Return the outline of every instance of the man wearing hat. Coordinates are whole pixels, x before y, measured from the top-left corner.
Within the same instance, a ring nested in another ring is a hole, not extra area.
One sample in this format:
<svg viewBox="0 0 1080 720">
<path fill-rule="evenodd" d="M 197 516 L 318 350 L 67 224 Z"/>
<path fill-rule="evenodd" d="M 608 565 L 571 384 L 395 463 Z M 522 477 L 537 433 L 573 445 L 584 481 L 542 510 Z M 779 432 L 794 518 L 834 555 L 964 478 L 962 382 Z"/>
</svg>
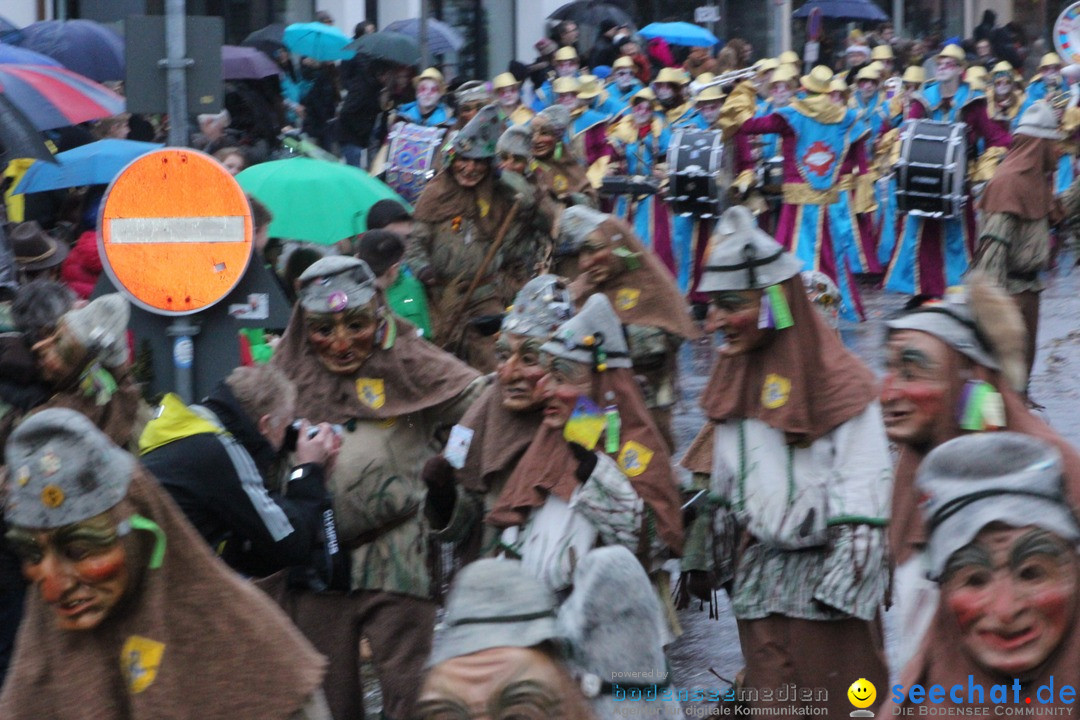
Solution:
<svg viewBox="0 0 1080 720">
<path fill-rule="evenodd" d="M 571 122 L 570 112 L 562 105 L 554 104 L 539 112 L 530 123 L 532 135 L 532 159 L 529 164 L 529 171 L 534 174 L 542 194 L 549 197 L 559 205 L 587 204 L 595 207 L 598 203 L 597 195 L 586 173 L 582 159 L 575 155 L 566 138 Z"/>
<path fill-rule="evenodd" d="M 889 80 L 893 78 L 896 74 L 896 70 L 895 63 L 896 59 L 891 44 L 884 43 L 875 46 L 871 51 L 870 60 L 880 64 L 881 81 L 884 88 L 889 89 Z"/>
<path fill-rule="evenodd" d="M 503 122 L 505 126 L 526 124 L 536 113 L 524 105 L 521 98 L 521 84 L 512 73 L 506 72 L 498 75 L 492 80 L 492 90 L 495 95 Z"/>
<path fill-rule="evenodd" d="M 609 139 L 616 159 L 616 173 L 656 179 L 660 165 L 666 161 L 671 134 L 669 126 L 660 108 L 652 89 L 646 87 L 633 94 L 629 100 L 630 111 L 610 130 Z M 675 260 L 672 242 L 672 222 L 670 206 L 657 195 L 633 196 L 622 194 L 616 197 L 613 213 L 633 226 L 635 232 L 645 245 L 654 252 L 671 272 L 675 272 Z"/>
<path fill-rule="evenodd" d="M 300 276 L 300 298 L 272 362 L 292 379 L 298 390 L 296 414 L 312 422 L 342 425 L 341 448 L 330 476 L 338 543 L 349 559 L 351 577 L 349 594 L 320 592 L 321 588 L 277 588 L 277 594 L 300 628 L 331 661 L 325 688 L 335 718 L 360 717 L 363 697 L 358 675 L 360 634 L 368 637 L 383 694 L 385 717 L 408 718 L 417 693 L 416 680 L 429 649 L 435 614 L 421 512 L 425 490 L 419 476 L 424 463 L 441 448 L 443 433 L 456 422 L 487 384 L 477 372 L 423 338 L 386 308 L 371 270 L 360 259 L 336 256 L 319 259 Z"/>
<path fill-rule="evenodd" d="M 964 208 L 962 217 L 943 219 L 908 213 L 898 219 L 897 244 L 886 272 L 884 282 L 886 290 L 917 296 L 941 297 L 948 287 L 959 284 L 968 265 L 975 232 L 974 202 L 969 199 Z M 1007 132 L 988 117 L 985 95 L 961 80 L 966 55 L 961 47 L 951 44 L 942 49 L 936 59 L 935 79 L 925 83 L 909 109 L 908 119 L 926 118 L 934 121 L 966 124 L 967 145 L 978 153 L 977 159 L 968 166 L 975 169 L 970 174 L 968 186 L 988 180 L 1011 140 Z"/>
<path fill-rule="evenodd" d="M 1009 295 L 979 274 L 973 274 L 966 289 L 948 294 L 944 302 L 930 302 L 887 321 L 886 372 L 880 392 L 887 436 L 899 448 L 892 499 L 889 544 L 895 570 L 893 594 L 902 640 L 898 655 L 902 663 L 915 651 L 937 604 L 937 589 L 925 581 L 926 561 L 924 553 L 927 536 L 915 481 L 916 471 L 931 450 L 962 434 L 1004 429 L 1038 437 L 1056 446 L 1065 461 L 1066 492 L 1073 507 L 1080 507 L 1080 455 L 1050 427 L 1028 410 L 1021 394 L 1026 384 L 1025 331 L 1022 317 Z"/>
<path fill-rule="evenodd" d="M 701 401 L 708 421 L 682 462 L 690 470 L 711 475 L 710 491 L 723 504 L 716 518 L 702 512 L 696 522 L 713 529 L 699 535 L 692 527 L 686 536 L 715 543 L 712 553 L 690 544 L 684 553 L 683 572 L 712 571 L 715 585 L 728 584 L 746 664 L 745 688 L 777 688 L 791 682 L 827 689 L 829 715 L 850 712 L 845 693 L 850 677 L 864 677 L 879 686 L 888 680 L 876 622 L 888 580 L 884 529 L 888 516 L 891 464 L 872 371 L 850 353 L 807 298 L 800 272 L 801 262 L 758 228 L 748 208 L 733 206 L 720 218 L 699 289 L 711 297 L 705 330 L 723 332 L 725 341 Z M 695 588 L 704 575 L 687 579 L 694 593 L 708 594 L 708 586 Z M 771 707 L 764 699 L 753 706 Z"/>
<path fill-rule="evenodd" d="M 619 544 L 632 549 L 648 572 L 660 573 L 663 561 L 680 553 L 683 538 L 679 495 L 665 441 L 651 419 L 634 376 L 629 348 L 618 316 L 605 294 L 592 294 L 575 316 L 563 323 L 540 348 L 545 376 L 540 386 L 543 418 L 533 440 L 516 465 L 484 521 L 501 531 L 500 542 L 507 556 L 521 558 L 525 568 L 555 593 L 571 588 L 575 563 L 594 547 Z"/>
<path fill-rule="evenodd" d="M 652 87 L 661 109 L 670 126 L 674 126 L 687 118 L 694 111 L 692 100 L 686 94 L 690 78 L 686 71 L 679 68 L 665 67 L 660 70 L 653 82 Z"/>
<path fill-rule="evenodd" d="M 1063 62 L 1055 52 L 1045 54 L 1039 64 L 1038 72 L 1028 85 L 1019 113 L 1021 117 L 1026 109 L 1039 100 L 1045 100 L 1053 109 L 1057 117 L 1063 140 L 1060 144 L 1061 153 L 1054 181 L 1054 189 L 1057 194 L 1065 193 L 1072 183 L 1075 176 L 1075 160 L 1078 150 L 1077 136 L 1080 125 L 1080 111 L 1077 107 L 1077 98 L 1062 75 Z M 1014 126 L 1018 121 L 1014 118 L 1013 122 Z"/>
<path fill-rule="evenodd" d="M 130 307 L 128 301 L 117 292 L 99 297 L 83 307 L 70 310 L 59 319 L 51 333 L 38 340 L 32 347 L 41 377 L 49 386 L 53 394 L 45 406 L 75 409 L 88 417 L 117 444 L 134 450 L 145 418 L 143 400 L 131 372 L 127 336 Z"/>
<path fill-rule="evenodd" d="M 575 95 L 576 102 L 571 111 L 571 121 L 568 129 L 572 151 L 583 160 L 593 188 L 599 188 L 608 164 L 611 150 L 607 137 L 608 124 L 616 114 L 607 107 L 609 99 L 598 78 L 593 75 L 581 75 Z"/>
<path fill-rule="evenodd" d="M 1040 296 L 1045 286 L 1042 275 L 1049 268 L 1051 255 L 1050 217 L 1054 210 L 1054 189 L 1050 181 L 1057 164 L 1057 147 L 1062 135 L 1053 111 L 1048 102 L 1040 101 L 1029 105 L 1013 133 L 1013 144 L 987 185 L 979 201 L 982 217 L 973 267 L 986 273 L 1013 297 L 1021 311 L 1027 330 L 1026 355 L 1029 374 L 1035 358 Z"/>
<path fill-rule="evenodd" d="M 531 274 L 542 250 L 540 219 L 535 210 L 535 188 L 518 176 L 495 173 L 496 143 L 503 130 L 496 106 L 488 105 L 456 136 L 448 164 L 426 185 L 416 205 L 414 230 L 406 249 L 405 262 L 427 288 L 435 344 L 448 349 L 478 369 L 488 372 L 494 367 L 494 335 L 499 315 Z"/>
<path fill-rule="evenodd" d="M 483 518 L 494 505 L 504 486 L 541 426 L 543 406 L 541 379 L 545 375 L 539 349 L 575 311 L 573 299 L 564 279 L 546 273 L 532 279 L 519 292 L 504 316 L 496 343 L 498 362 L 495 372 L 495 380 L 471 406 L 452 433 L 467 439 L 457 445 L 453 453 L 447 452 L 428 461 L 421 475 L 428 487 L 424 514 L 437 541 L 456 544 L 455 555 L 466 563 L 482 557 L 491 557 L 499 551 L 499 531 L 483 522 Z M 566 211 L 565 223 L 574 224 L 573 216 L 582 209 L 576 206 Z"/>
<path fill-rule="evenodd" d="M 624 55 L 619 57 L 612 66 L 612 73 L 608 81 L 607 88 L 612 97 L 620 102 L 624 107 L 628 105 L 630 97 L 644 86 L 636 77 L 635 73 L 636 67 L 632 58 Z"/>
<path fill-rule="evenodd" d="M 72 720 L 91 717 L 122 717 L 136 720 L 197 715 L 210 720 L 229 720 L 239 715 L 280 720 L 330 720 L 321 686 L 326 663 L 266 595 L 230 571 L 213 554 L 163 490 L 132 456 L 115 445 L 87 417 L 68 409 L 49 409 L 33 415 L 17 428 L 7 443 L 5 456 L 8 472 L 4 485 L 7 538 L 21 559 L 23 573 L 31 584 L 12 668 L 0 696 L 0 714 L 7 720 Z"/>
<path fill-rule="evenodd" d="M 931 451 L 919 469 L 917 483 L 927 524 L 927 575 L 941 591 L 942 603 L 916 656 L 902 669 L 899 690 L 880 714 L 887 716 L 914 713 L 919 700 L 910 693 L 911 687 L 946 688 L 937 712 L 989 710 L 1003 699 L 992 688 L 1009 688 L 1007 701 L 1038 702 L 1034 715 L 1048 717 L 1072 713 L 1074 699 L 1047 688 L 1074 687 L 1080 680 L 1080 668 L 1075 661 L 1080 645 L 1077 599 L 1080 588 L 1080 527 L 1063 479 L 1066 469 L 1060 453 L 1053 445 L 1027 435 L 1007 432 L 966 436 L 950 440 Z"/>
<path fill-rule="evenodd" d="M 533 110 L 539 112 L 556 101 L 555 92 L 552 86 L 555 79 L 562 78 L 577 77 L 580 69 L 580 63 L 577 51 L 574 47 L 565 46 L 560 48 L 554 53 L 553 64 L 555 72 L 554 78 L 550 78 L 546 81 L 536 90 L 533 105 Z"/>
<path fill-rule="evenodd" d="M 1019 115 L 1024 96 L 1019 77 L 1012 65 L 1006 61 L 1001 61 L 994 65 L 990 72 L 990 81 L 992 85 L 992 92 L 987 95 L 987 112 L 989 117 L 1000 124 L 1005 131 L 1010 131 L 1015 120 Z"/>
<path fill-rule="evenodd" d="M 556 619 L 557 605 L 553 594 L 517 560 L 487 559 L 471 563 L 460 571 L 449 593 L 444 621 L 427 664 L 414 717 L 502 717 L 559 718 L 563 720 L 590 720 L 595 717 L 565 661 L 567 647 Z M 599 691 L 599 679 L 594 677 L 593 690 Z"/>
<path fill-rule="evenodd" d="M 437 68 L 429 67 L 412 80 L 416 91 L 416 100 L 401 106 L 396 111 L 397 119 L 410 123 L 431 127 L 448 124 L 452 118 L 452 112 L 442 101 L 446 91 L 444 76 Z"/>
<path fill-rule="evenodd" d="M 857 289 L 853 283 L 846 252 L 854 237 L 849 218 L 830 212 L 830 207 L 839 200 L 841 167 L 849 157 L 858 158 L 863 151 L 861 134 L 864 130 L 855 110 L 833 103 L 829 97 L 833 72 L 826 66 L 817 66 L 799 81 L 807 97 L 794 99 L 789 106 L 777 109 L 769 115 L 747 119 L 735 132 L 737 187 L 744 192 L 755 183 L 755 160 L 749 138 L 756 135 L 778 134 L 781 138 L 781 153 L 783 157 L 783 199 L 777 229 L 777 239 L 803 262 L 807 269 L 824 271 L 840 288 L 843 295 L 841 314 L 845 320 L 858 321 L 863 315 Z"/>
<path fill-rule="evenodd" d="M 69 253 L 69 246 L 43 230 L 36 221 L 31 220 L 16 224 L 9 232 L 9 240 L 13 253 L 20 284 L 25 284 L 35 279 L 41 278 L 60 281 L 61 264 Z"/>
</svg>

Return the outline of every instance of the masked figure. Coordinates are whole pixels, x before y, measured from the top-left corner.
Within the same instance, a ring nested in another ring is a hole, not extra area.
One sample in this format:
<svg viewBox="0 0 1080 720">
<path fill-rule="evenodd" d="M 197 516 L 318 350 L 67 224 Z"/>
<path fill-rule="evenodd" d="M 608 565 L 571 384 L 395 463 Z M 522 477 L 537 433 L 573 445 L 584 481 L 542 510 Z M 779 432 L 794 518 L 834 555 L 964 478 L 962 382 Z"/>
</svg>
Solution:
<svg viewBox="0 0 1080 720">
<path fill-rule="evenodd" d="M 7 538 L 21 559 L 23 571 L 31 584 L 12 668 L 0 698 L 0 715 L 9 720 L 71 720 L 96 717 L 131 719 L 190 718 L 225 720 L 241 716 L 286 720 L 330 720 L 320 686 L 326 664 L 269 598 L 220 562 L 152 477 L 81 414 L 67 409 L 47 409 L 27 419 L 13 434 L 7 445 Z"/>
<path fill-rule="evenodd" d="M 968 711 L 1029 701 L 1037 717 L 1067 714 L 1075 700 L 1059 689 L 1073 687 L 1080 679 L 1075 657 L 1080 650 L 1077 599 L 1080 588 L 1080 560 L 1076 548 L 1080 535 L 1073 505 L 1065 499 L 1062 456 L 1053 445 L 1027 435 L 1007 432 L 960 437 L 940 445 L 927 456 L 918 472 L 917 487 L 924 500 L 928 531 L 927 574 L 940 589 L 942 603 L 917 655 L 905 666 L 889 702 L 881 712 L 888 717 L 913 709 L 918 700 L 909 693 L 913 685 L 944 690 L 940 698 L 928 697 L 942 713 L 958 707 Z"/>
<path fill-rule="evenodd" d="M 435 611 L 427 562 L 427 547 L 420 512 L 425 497 L 419 471 L 441 446 L 443 433 L 457 421 L 486 385 L 477 372 L 418 336 L 414 327 L 387 311 L 368 266 L 356 258 L 330 257 L 317 261 L 300 276 L 300 298 L 272 362 L 291 378 L 298 391 L 296 413 L 314 423 L 328 422 L 342 426 L 341 447 L 328 481 L 333 498 L 338 567 L 345 566 L 345 587 L 336 582 L 327 588 L 293 575 L 290 588 L 271 588 L 301 629 L 331 661 L 325 688 L 335 718 L 360 717 L 363 695 L 358 675 L 360 633 L 369 640 L 383 695 L 385 716 L 406 719 L 417 692 L 415 680 L 429 651 Z"/>
</svg>

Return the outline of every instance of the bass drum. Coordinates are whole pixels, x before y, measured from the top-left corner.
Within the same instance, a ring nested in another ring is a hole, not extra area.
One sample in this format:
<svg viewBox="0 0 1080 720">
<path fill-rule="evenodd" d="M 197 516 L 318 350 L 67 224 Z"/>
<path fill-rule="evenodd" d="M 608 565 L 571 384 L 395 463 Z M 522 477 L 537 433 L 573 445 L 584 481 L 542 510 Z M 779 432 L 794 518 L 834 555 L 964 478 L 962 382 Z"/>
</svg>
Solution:
<svg viewBox="0 0 1080 720">
<path fill-rule="evenodd" d="M 415 204 L 427 182 L 433 177 L 436 171 L 436 154 L 442 145 L 443 139 L 447 131 L 446 127 L 430 127 L 407 123 L 398 123 L 392 129 L 389 135 L 388 151 L 385 163 L 384 182 L 393 189 L 404 199 L 411 204 Z"/>
<path fill-rule="evenodd" d="M 732 182 L 731 159 L 723 143 L 721 131 L 687 129 L 673 130 L 667 156 L 669 188 L 668 199 L 676 213 L 709 219 L 720 215 L 727 205 L 727 191 Z"/>
<path fill-rule="evenodd" d="M 929 217 L 950 219 L 961 217 L 966 200 L 965 183 L 967 168 L 967 139 L 965 123 L 951 123 L 926 120 L 908 120 L 900 129 L 900 156 L 896 165 L 897 181 L 897 211 Z"/>
</svg>

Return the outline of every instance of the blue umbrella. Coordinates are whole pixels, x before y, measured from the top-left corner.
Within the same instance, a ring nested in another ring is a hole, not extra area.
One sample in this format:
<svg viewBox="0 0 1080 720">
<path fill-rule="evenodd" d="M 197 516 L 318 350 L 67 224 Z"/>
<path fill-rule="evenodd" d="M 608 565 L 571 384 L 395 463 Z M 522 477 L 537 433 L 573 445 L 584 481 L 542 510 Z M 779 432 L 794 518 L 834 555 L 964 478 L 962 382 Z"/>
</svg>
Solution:
<svg viewBox="0 0 1080 720">
<path fill-rule="evenodd" d="M 287 26 L 283 34 L 283 42 L 292 54 L 304 56 L 320 61 L 329 61 L 351 59 L 356 53 L 344 49 L 352 40 L 335 27 L 317 22 L 309 23 L 297 23 Z"/>
<path fill-rule="evenodd" d="M 820 8 L 823 17 L 830 19 L 876 21 L 886 21 L 890 18 L 882 9 L 869 0 L 811 0 L 793 13 L 793 18 L 807 18 L 813 9 Z"/>
<path fill-rule="evenodd" d="M 98 82 L 124 80 L 124 41 L 117 33 L 105 26 L 89 20 L 78 19 L 65 21 L 53 20 L 36 22 L 20 31 L 21 37 L 15 45 L 41 53 L 57 60 L 65 67 Z"/>
<path fill-rule="evenodd" d="M 104 139 L 55 155 L 58 164 L 49 164 L 39 161 L 32 164 L 14 190 L 15 194 L 84 186 L 109 184 L 133 159 L 164 146 L 159 144 L 117 139 Z"/>
<path fill-rule="evenodd" d="M 455 28 L 441 21 L 430 19 L 427 22 L 427 35 L 429 52 L 434 55 L 458 51 L 465 45 L 465 40 Z M 419 41 L 420 31 L 420 19 L 413 19 L 401 20 L 390 24 L 384 30 L 393 31 L 407 35 Z"/>
<path fill-rule="evenodd" d="M 718 38 L 702 27 L 686 22 L 670 22 L 666 23 L 652 23 L 639 30 L 641 36 L 651 39 L 657 37 L 661 38 L 670 44 L 695 47 L 711 47 L 719 43 Z"/>
<path fill-rule="evenodd" d="M 15 24 L 3 17 L 0 17 L 0 42 L 5 42 L 12 43 L 16 42 L 20 36 L 20 32 L 18 27 Z"/>
<path fill-rule="evenodd" d="M 13 45 L 0 43 L 0 64 L 31 64 L 58 67 L 63 67 L 60 62 L 46 55 Z"/>
</svg>

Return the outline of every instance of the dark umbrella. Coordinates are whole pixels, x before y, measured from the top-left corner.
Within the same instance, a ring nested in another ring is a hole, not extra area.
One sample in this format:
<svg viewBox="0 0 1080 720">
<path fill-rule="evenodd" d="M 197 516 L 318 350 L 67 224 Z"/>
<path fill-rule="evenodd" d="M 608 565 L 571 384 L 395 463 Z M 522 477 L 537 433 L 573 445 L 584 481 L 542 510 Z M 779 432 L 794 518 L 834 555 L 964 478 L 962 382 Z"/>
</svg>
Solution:
<svg viewBox="0 0 1080 720">
<path fill-rule="evenodd" d="M 379 59 L 403 65 L 416 65 L 420 60 L 420 50 L 418 44 L 413 38 L 401 33 L 389 31 L 382 31 L 363 36 L 346 46 L 345 50 L 351 50 L 374 59 Z"/>
<path fill-rule="evenodd" d="M 560 20 L 571 20 L 580 25 L 588 25 L 596 28 L 605 20 L 610 20 L 619 25 L 633 25 L 633 20 L 626 10 L 619 6 L 608 2 L 602 2 L 595 0 L 576 0 L 560 7 L 549 15 L 549 19 Z"/>
<path fill-rule="evenodd" d="M 242 45 L 252 47 L 272 56 L 279 50 L 286 49 L 283 39 L 285 24 L 281 23 L 274 23 L 254 32 L 250 34 L 243 40 Z"/>
<path fill-rule="evenodd" d="M 281 68 L 264 53 L 253 47 L 223 45 L 221 49 L 222 55 L 222 78 L 226 80 L 243 79 L 258 79 L 271 76 L 281 72 Z"/>
<path fill-rule="evenodd" d="M 465 40 L 455 28 L 443 22 L 429 18 L 427 22 L 428 48 L 430 53 L 436 55 L 458 51 L 465 45 Z M 419 43 L 420 27 L 420 19 L 413 18 L 394 22 L 387 26 L 385 30 L 403 34 L 416 39 Z"/>
<path fill-rule="evenodd" d="M 19 36 L 19 28 L 13 23 L 5 18 L 0 17 L 0 42 L 15 43 Z"/>
<path fill-rule="evenodd" d="M 73 20 L 63 21 L 53 20 L 34 23 L 20 31 L 19 46 L 38 52 L 58 60 L 67 68 L 98 82 L 124 79 L 124 41 L 118 34 L 104 25 L 88 20 Z"/>
<path fill-rule="evenodd" d="M 57 162 L 47 147 L 40 133 L 31 120 L 5 96 L 0 93 L 0 145 L 8 159 L 24 157 L 53 163 Z"/>
<path fill-rule="evenodd" d="M 869 0 L 811 0 L 792 14 L 794 18 L 807 18 L 812 10 L 819 8 L 824 18 L 832 19 L 870 21 L 889 21 L 889 16 L 876 5 Z"/>
</svg>

